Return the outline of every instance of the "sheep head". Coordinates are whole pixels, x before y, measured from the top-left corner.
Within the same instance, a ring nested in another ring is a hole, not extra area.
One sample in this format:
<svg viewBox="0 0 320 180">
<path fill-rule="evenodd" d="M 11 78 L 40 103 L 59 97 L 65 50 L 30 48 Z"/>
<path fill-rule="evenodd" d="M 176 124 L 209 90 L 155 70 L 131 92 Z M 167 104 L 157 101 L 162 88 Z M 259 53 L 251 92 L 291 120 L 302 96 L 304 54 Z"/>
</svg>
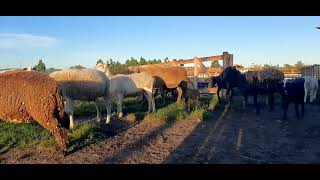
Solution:
<svg viewBox="0 0 320 180">
<path fill-rule="evenodd" d="M 112 65 L 108 64 L 107 64 L 103 62 L 100 62 L 96 64 L 96 69 L 102 71 L 103 72 L 108 76 L 112 75 L 111 74 L 109 67 Z"/>
<path fill-rule="evenodd" d="M 61 128 L 59 128 L 55 131 L 53 131 L 53 135 L 61 148 L 64 151 L 66 151 L 69 145 L 69 139 L 68 132 L 69 132 L 67 128 L 59 127 Z"/>
</svg>

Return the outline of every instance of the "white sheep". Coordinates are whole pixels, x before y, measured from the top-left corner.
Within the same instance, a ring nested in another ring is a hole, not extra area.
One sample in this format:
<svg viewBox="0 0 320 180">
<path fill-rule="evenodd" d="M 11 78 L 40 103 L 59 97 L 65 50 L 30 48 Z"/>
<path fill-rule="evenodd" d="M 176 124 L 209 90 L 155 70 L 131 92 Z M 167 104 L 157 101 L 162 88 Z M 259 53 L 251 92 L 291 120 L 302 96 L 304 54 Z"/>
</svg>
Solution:
<svg viewBox="0 0 320 180">
<path fill-rule="evenodd" d="M 304 99 L 304 103 L 306 103 L 307 97 L 309 94 L 310 98 L 310 102 L 312 103 L 316 98 L 318 88 L 319 84 L 318 86 L 318 80 L 316 78 L 309 76 L 304 77 L 305 80 L 304 84 L 305 94 Z"/>
<path fill-rule="evenodd" d="M 135 73 L 127 75 L 123 74 L 112 75 L 109 69 L 107 64 L 103 63 L 98 63 L 97 65 L 96 63 L 96 68 L 100 70 L 106 74 L 106 75 L 110 80 L 110 85 L 109 92 L 111 98 L 106 101 L 110 101 L 112 97 L 116 99 L 118 116 L 119 118 L 123 116 L 122 107 L 123 98 L 126 97 L 133 96 L 137 96 L 142 94 L 147 98 L 148 102 L 148 113 L 152 111 L 153 113 L 156 109 L 155 108 L 155 102 L 152 93 L 154 86 L 155 80 L 150 74 L 143 72 L 139 73 Z"/>
<path fill-rule="evenodd" d="M 98 70 L 94 69 L 63 69 L 65 70 L 56 71 L 51 73 L 50 76 L 57 80 L 61 85 L 63 96 L 65 100 L 65 111 L 69 114 L 70 118 L 70 129 L 74 128 L 74 123 L 73 114 L 74 110 L 73 105 L 73 100 L 88 101 L 94 101 L 96 106 L 97 114 L 97 121 L 100 122 L 101 120 L 101 113 L 98 100 L 99 97 L 103 97 L 106 101 L 109 95 L 108 90 L 110 81 L 106 75 L 102 72 Z M 110 122 L 111 110 L 111 104 L 108 104 L 108 100 L 106 105 L 107 111 L 106 125 Z"/>
</svg>

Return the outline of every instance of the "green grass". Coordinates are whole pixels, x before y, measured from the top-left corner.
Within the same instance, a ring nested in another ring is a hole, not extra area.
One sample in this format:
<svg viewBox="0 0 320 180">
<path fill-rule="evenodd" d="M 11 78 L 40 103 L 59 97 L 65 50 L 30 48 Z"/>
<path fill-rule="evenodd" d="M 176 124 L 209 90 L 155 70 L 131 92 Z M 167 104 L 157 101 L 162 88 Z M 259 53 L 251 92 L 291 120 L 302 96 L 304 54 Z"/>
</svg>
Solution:
<svg viewBox="0 0 320 180">
<path fill-rule="evenodd" d="M 34 147 L 42 149 L 45 148 L 58 148 L 58 145 L 53 137 L 49 132 L 49 131 L 45 129 L 36 123 L 22 124 L 17 124 L 6 122 L 0 122 L 0 153 L 5 151 L 11 148 L 24 149 Z M 79 123 L 74 130 L 70 131 L 70 149 L 77 149 L 98 141 L 101 139 L 105 138 L 104 128 L 98 125 L 93 123 L 86 122 L 82 123 Z"/>
<path fill-rule="evenodd" d="M 0 122 L 0 152 L 5 149 L 12 148 L 22 148 L 22 149 L 34 146 L 34 145 L 47 146 L 52 146 L 56 143 L 55 142 L 50 133 L 45 129 L 36 123 L 22 124 L 17 124 L 5 122 Z"/>
<path fill-rule="evenodd" d="M 180 101 L 178 104 L 171 101 L 164 103 L 161 100 L 157 102 L 157 111 L 146 115 L 147 107 L 147 103 L 142 103 L 133 98 L 126 99 L 124 103 L 127 115 L 134 117 L 135 121 L 159 121 L 172 122 L 180 120 L 195 119 L 205 120 L 210 119 L 213 110 L 217 107 L 217 98 L 216 95 L 207 99 L 209 101 L 209 105 L 208 109 L 201 108 L 189 113 L 186 110 L 184 101 Z M 0 154 L 12 148 L 24 149 L 29 148 L 59 148 L 55 140 L 48 130 L 47 130 L 35 122 L 18 124 L 7 122 L 0 122 Z M 93 122 L 80 122 L 75 128 L 75 129 L 69 132 L 70 142 L 70 150 L 75 150 L 99 141 L 107 137 L 106 131 L 109 127 L 101 126 Z M 88 102 L 76 102 L 75 107 L 75 115 L 80 116 L 96 115 L 95 104 Z"/>
<path fill-rule="evenodd" d="M 216 107 L 218 103 L 218 98 L 217 94 L 214 94 L 214 95 L 211 99 L 209 103 L 209 105 L 208 109 L 212 111 L 215 110 Z"/>
<path fill-rule="evenodd" d="M 214 96 L 208 98 L 209 104 L 209 105 L 208 109 L 203 108 L 197 109 L 189 113 L 186 110 L 184 101 L 182 101 L 178 103 L 174 103 L 159 109 L 155 112 L 149 114 L 145 116 L 144 120 L 149 121 L 162 121 L 171 122 L 179 120 L 190 119 L 196 119 L 205 120 L 210 119 L 212 111 L 216 108 L 218 101 L 218 99 L 216 95 L 212 95 Z M 204 99 L 201 100 L 204 101 Z"/>
<path fill-rule="evenodd" d="M 210 112 L 205 109 L 201 109 L 203 108 L 199 109 L 198 109 L 192 112 L 191 113 L 189 117 L 191 117 L 193 119 L 205 120 L 209 120 L 212 116 L 211 112 Z"/>
<path fill-rule="evenodd" d="M 179 120 L 183 119 L 188 115 L 186 111 L 184 102 L 182 101 L 178 102 L 180 103 L 174 103 L 162 108 L 158 109 L 156 112 L 148 114 L 144 117 L 144 120 L 149 121 L 157 121 L 157 120 L 169 122 L 172 121 Z"/>
<path fill-rule="evenodd" d="M 106 127 L 98 125 L 98 124 L 91 122 L 87 122 L 83 123 L 79 123 L 74 130 L 71 131 L 69 136 L 70 138 L 70 150 L 82 148 L 83 147 L 97 142 L 105 138 L 106 138 L 106 132 L 105 134 Z"/>
</svg>

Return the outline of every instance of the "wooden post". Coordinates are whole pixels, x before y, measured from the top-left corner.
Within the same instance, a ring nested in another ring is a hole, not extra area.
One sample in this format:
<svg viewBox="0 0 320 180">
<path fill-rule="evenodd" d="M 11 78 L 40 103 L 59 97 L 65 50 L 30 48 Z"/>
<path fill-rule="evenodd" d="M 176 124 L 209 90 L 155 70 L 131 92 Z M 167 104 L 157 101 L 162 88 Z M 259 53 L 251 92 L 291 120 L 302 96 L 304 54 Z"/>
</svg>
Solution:
<svg viewBox="0 0 320 180">
<path fill-rule="evenodd" d="M 194 57 L 194 79 L 193 84 L 194 82 L 195 89 L 198 89 L 198 77 L 199 73 L 198 69 L 199 59 L 196 57 Z"/>
<path fill-rule="evenodd" d="M 228 66 L 233 66 L 233 54 L 229 54 L 229 61 Z"/>
<path fill-rule="evenodd" d="M 228 52 L 223 52 L 223 65 L 222 70 L 224 70 L 227 66 L 228 68 L 228 58 L 229 60 L 228 56 Z"/>
<path fill-rule="evenodd" d="M 198 77 L 198 67 L 199 59 L 196 57 L 194 57 L 194 76 Z"/>
</svg>

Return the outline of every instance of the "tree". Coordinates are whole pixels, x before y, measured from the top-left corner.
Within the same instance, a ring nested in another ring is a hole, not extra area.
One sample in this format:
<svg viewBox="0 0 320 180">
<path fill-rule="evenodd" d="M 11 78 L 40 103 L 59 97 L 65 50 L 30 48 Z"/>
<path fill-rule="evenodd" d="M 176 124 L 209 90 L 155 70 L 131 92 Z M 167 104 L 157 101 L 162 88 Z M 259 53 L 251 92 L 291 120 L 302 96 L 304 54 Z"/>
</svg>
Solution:
<svg viewBox="0 0 320 180">
<path fill-rule="evenodd" d="M 301 68 L 305 66 L 302 62 L 302 61 L 299 60 L 294 66 L 297 68 Z"/>
<path fill-rule="evenodd" d="M 141 56 L 139 63 L 139 65 L 143 65 L 147 64 L 147 61 L 143 58 Z"/>
<path fill-rule="evenodd" d="M 131 58 L 129 62 L 129 66 L 134 66 L 139 65 L 139 64 L 138 60 L 137 60 L 132 57 Z"/>
<path fill-rule="evenodd" d="M 211 68 L 217 68 L 221 67 L 221 66 L 218 61 L 212 61 L 211 64 Z"/>
<path fill-rule="evenodd" d="M 87 68 L 81 65 L 74 65 L 76 66 L 71 66 L 70 69 L 85 69 Z"/>
<path fill-rule="evenodd" d="M 126 60 L 125 65 L 128 66 L 129 66 L 130 62 L 129 60 Z"/>
<path fill-rule="evenodd" d="M 263 67 L 266 68 L 270 68 L 271 66 L 267 64 L 264 64 Z"/>
<path fill-rule="evenodd" d="M 38 71 L 42 71 L 45 72 L 46 68 L 45 64 L 43 62 L 41 58 L 36 66 L 34 66 L 34 69 Z"/>
<path fill-rule="evenodd" d="M 286 68 L 292 68 L 293 66 L 289 64 L 284 64 L 283 67 Z"/>
<path fill-rule="evenodd" d="M 253 68 L 261 68 L 263 66 L 259 64 L 252 63 L 251 66 Z"/>
<path fill-rule="evenodd" d="M 99 59 L 96 64 L 100 63 L 104 63 L 102 59 Z"/>
</svg>

